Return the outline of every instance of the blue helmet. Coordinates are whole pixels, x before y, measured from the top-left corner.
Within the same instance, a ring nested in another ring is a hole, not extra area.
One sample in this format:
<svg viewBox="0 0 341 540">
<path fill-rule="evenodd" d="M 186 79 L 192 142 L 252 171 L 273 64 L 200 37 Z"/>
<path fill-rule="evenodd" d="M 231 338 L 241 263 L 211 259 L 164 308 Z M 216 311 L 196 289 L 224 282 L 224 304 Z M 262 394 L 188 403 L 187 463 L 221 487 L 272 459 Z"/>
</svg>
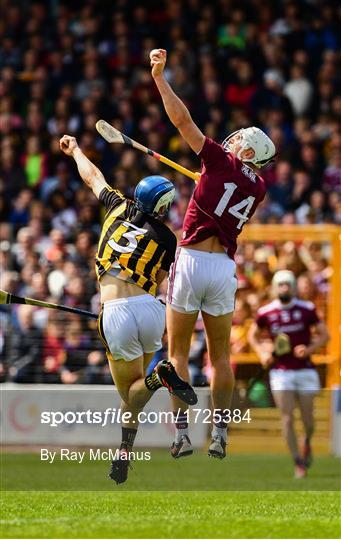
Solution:
<svg viewBox="0 0 341 540">
<path fill-rule="evenodd" d="M 134 194 L 134 200 L 136 205 L 140 211 L 152 215 L 157 215 L 161 207 L 166 206 L 167 211 L 175 197 L 175 189 L 173 183 L 161 176 L 156 175 L 154 176 L 149 176 L 142 179 L 136 186 Z"/>
</svg>

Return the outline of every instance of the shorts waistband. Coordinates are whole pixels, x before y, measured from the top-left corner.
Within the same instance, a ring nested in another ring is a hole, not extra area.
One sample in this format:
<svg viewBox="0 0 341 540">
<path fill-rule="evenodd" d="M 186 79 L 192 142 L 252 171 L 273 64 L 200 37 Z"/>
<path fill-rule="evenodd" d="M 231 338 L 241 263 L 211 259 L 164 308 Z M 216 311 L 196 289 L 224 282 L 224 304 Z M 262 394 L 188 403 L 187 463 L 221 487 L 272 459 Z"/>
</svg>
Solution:
<svg viewBox="0 0 341 540">
<path fill-rule="evenodd" d="M 103 307 L 107 306 L 116 305 L 124 305 L 142 303 L 151 302 L 156 300 L 155 297 L 149 294 L 142 294 L 144 295 L 133 296 L 125 298 L 121 298 L 108 301 L 107 301 L 103 303 Z"/>
<path fill-rule="evenodd" d="M 210 252 L 192 249 L 189 249 L 182 246 L 178 248 L 179 252 L 179 253 L 183 253 L 187 255 L 205 258 L 211 258 L 212 260 L 212 256 L 223 258 L 227 259 L 233 262 L 235 262 L 224 252 Z"/>
</svg>

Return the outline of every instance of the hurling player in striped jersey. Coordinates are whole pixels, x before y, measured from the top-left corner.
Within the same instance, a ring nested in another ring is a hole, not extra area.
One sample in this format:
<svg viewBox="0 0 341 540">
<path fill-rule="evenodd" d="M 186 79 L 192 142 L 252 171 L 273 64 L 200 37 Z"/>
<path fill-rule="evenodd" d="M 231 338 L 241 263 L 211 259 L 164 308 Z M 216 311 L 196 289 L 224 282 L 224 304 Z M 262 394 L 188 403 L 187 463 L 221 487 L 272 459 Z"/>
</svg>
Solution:
<svg viewBox="0 0 341 540">
<path fill-rule="evenodd" d="M 65 134 L 60 141 L 60 149 L 75 160 L 81 178 L 106 209 L 96 256 L 96 272 L 99 283 L 102 309 L 98 321 L 98 331 L 106 351 L 112 376 L 122 400 L 121 411 L 130 413 L 131 417 L 122 427 L 122 441 L 118 459 L 113 460 L 109 477 L 118 483 L 126 482 L 129 465 L 129 454 L 132 449 L 137 431 L 139 414 L 154 392 L 163 386 L 180 397 L 187 403 L 196 404 L 197 398 L 191 386 L 178 376 L 171 362 L 165 360 L 158 363 L 151 374 L 145 376 L 145 372 L 155 352 L 161 349 L 165 323 L 165 306 L 156 299 L 157 288 L 167 275 L 175 254 L 176 238 L 170 229 L 159 219 L 172 203 L 175 192 L 173 184 L 164 177 L 152 176 L 144 178 L 137 184 L 133 200 L 127 199 L 121 192 L 110 187 L 101 172 L 86 156 L 79 147 L 75 138 Z"/>
</svg>

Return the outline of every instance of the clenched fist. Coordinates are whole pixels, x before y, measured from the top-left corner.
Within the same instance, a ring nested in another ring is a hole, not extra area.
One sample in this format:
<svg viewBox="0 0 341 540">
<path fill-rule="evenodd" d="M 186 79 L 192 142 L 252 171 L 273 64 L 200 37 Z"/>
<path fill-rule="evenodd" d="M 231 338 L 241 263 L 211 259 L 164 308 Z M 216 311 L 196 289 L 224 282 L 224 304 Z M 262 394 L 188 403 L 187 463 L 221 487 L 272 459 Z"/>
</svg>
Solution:
<svg viewBox="0 0 341 540">
<path fill-rule="evenodd" d="M 298 358 L 304 358 L 308 357 L 310 353 L 309 349 L 306 345 L 303 344 L 295 346 L 293 352 L 295 357 Z"/>
<path fill-rule="evenodd" d="M 160 75 L 162 75 L 166 62 L 167 58 L 167 54 L 166 50 L 162 49 L 153 49 L 150 53 L 150 64 L 152 68 L 152 77 L 154 78 Z"/>
<path fill-rule="evenodd" d="M 76 148 L 78 148 L 78 144 L 76 138 L 68 135 L 64 135 L 60 140 L 59 143 L 61 151 L 62 151 L 67 155 L 72 156 L 73 153 Z"/>
<path fill-rule="evenodd" d="M 271 365 L 273 363 L 274 359 L 272 353 L 269 351 L 262 351 L 259 353 L 260 359 L 260 361 L 263 367 L 267 367 Z"/>
</svg>

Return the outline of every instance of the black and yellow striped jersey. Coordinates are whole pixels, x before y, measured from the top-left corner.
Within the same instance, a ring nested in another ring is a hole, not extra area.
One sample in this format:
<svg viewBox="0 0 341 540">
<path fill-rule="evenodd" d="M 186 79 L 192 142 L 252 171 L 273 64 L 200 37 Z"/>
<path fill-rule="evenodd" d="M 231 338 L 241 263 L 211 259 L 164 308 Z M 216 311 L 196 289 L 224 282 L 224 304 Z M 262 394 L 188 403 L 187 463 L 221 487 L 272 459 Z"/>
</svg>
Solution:
<svg viewBox="0 0 341 540">
<path fill-rule="evenodd" d="M 176 237 L 167 226 L 157 219 L 138 210 L 133 201 L 125 198 L 121 192 L 105 187 L 100 193 L 99 200 L 105 205 L 107 212 L 104 219 L 96 256 L 96 274 L 99 279 L 114 266 L 118 266 L 127 279 L 131 280 L 150 294 L 155 295 L 157 287 L 156 277 L 159 268 L 168 271 L 175 257 L 176 245 Z"/>
</svg>

